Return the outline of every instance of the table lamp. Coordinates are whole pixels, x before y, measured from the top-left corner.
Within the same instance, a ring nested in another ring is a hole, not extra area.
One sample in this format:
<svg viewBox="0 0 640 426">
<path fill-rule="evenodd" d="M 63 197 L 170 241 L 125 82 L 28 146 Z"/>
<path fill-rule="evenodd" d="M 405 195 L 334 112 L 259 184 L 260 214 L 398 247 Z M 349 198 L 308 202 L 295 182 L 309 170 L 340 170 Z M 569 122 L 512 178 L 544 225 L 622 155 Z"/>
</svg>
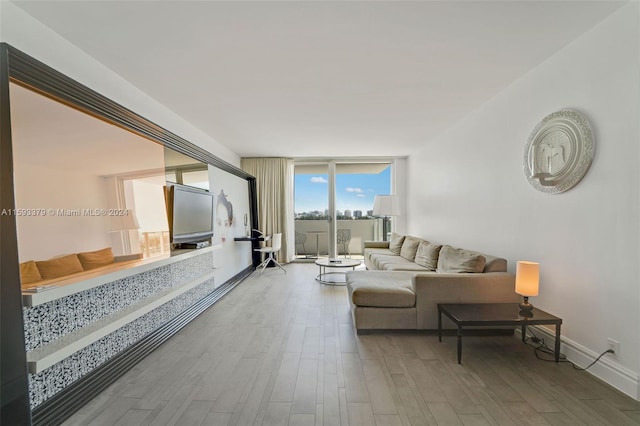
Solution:
<svg viewBox="0 0 640 426">
<path fill-rule="evenodd" d="M 537 296 L 539 292 L 539 263 L 526 261 L 518 261 L 517 264 L 515 286 L 515 292 L 523 296 L 524 298 L 523 302 L 519 304 L 521 313 L 526 313 L 530 315 L 533 307 L 528 301 L 529 296 Z"/>
<path fill-rule="evenodd" d="M 127 209 L 126 214 L 110 216 L 110 227 L 109 232 L 127 231 L 129 230 L 140 229 L 135 213 L 132 209 Z"/>
</svg>

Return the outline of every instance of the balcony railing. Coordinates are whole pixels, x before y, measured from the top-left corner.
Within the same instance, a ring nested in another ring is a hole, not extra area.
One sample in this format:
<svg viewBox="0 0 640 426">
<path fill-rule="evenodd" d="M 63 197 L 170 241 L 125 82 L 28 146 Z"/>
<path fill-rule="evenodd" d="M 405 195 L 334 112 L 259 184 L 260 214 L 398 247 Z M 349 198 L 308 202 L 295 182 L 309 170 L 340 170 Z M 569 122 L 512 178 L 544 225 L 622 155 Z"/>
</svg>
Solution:
<svg viewBox="0 0 640 426">
<path fill-rule="evenodd" d="M 304 244 L 296 244 L 296 256 L 314 256 L 318 253 L 321 255 L 328 255 L 328 224 L 326 220 L 295 220 L 295 231 L 306 235 L 306 240 Z M 348 245 L 348 251 L 353 255 L 363 255 L 363 242 L 370 240 L 382 240 L 382 219 L 376 219 L 342 220 L 337 220 L 337 225 L 336 229 L 347 229 L 351 230 L 351 240 Z M 345 255 L 345 250 L 343 244 L 337 244 L 337 255 Z M 313 232 L 318 230 L 320 233 Z"/>
</svg>

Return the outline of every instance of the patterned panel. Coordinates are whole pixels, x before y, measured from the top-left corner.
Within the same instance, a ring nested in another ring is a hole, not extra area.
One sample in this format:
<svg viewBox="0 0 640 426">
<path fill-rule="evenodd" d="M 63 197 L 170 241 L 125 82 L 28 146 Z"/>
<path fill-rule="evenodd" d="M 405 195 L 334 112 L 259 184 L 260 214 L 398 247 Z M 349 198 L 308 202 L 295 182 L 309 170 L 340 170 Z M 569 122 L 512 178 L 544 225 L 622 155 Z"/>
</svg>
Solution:
<svg viewBox="0 0 640 426">
<path fill-rule="evenodd" d="M 215 290 L 214 282 L 212 278 L 153 310 L 134 321 L 124 326 L 87 347 L 38 374 L 29 374 L 29 380 L 30 400 L 32 409 L 36 407 L 108 360 L 161 326 L 192 305 Z"/>
<path fill-rule="evenodd" d="M 33 307 L 23 307 L 26 350 L 30 351 L 47 344 L 86 325 L 108 316 L 153 295 L 184 283 L 213 270 L 213 257 L 210 252 L 127 277 L 78 293 Z"/>
</svg>

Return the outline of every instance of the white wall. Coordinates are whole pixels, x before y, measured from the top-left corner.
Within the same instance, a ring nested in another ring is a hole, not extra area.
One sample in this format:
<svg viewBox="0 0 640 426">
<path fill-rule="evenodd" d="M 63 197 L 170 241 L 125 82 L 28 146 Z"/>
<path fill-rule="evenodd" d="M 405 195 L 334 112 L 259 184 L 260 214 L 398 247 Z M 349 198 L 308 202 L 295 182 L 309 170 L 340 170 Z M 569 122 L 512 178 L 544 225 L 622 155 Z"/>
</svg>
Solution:
<svg viewBox="0 0 640 426">
<path fill-rule="evenodd" d="M 213 252 L 214 260 L 216 286 L 220 285 L 238 273 L 252 264 L 251 242 L 234 242 L 235 237 L 245 236 L 244 215 L 247 214 L 249 228 L 251 223 L 249 200 L 248 182 L 244 179 L 231 174 L 215 167 L 209 166 L 210 191 L 215 197 L 214 221 L 217 219 L 218 196 L 222 190 L 233 207 L 233 219 L 231 227 L 224 231 L 214 222 L 214 233 L 212 241 L 216 248 Z M 222 241 L 223 231 L 226 235 L 226 240 Z"/>
<path fill-rule="evenodd" d="M 401 204 L 400 207 L 402 215 L 394 218 L 391 222 L 393 231 L 402 234 L 406 234 L 408 216 L 407 213 L 408 200 L 407 189 L 407 172 L 408 162 L 406 158 L 396 158 L 393 162 L 392 193 L 398 196 Z"/>
<path fill-rule="evenodd" d="M 94 209 L 108 208 L 105 186 L 101 177 L 21 163 L 15 165 L 14 179 L 15 185 L 16 207 L 28 209 L 44 209 L 46 216 L 17 217 L 18 253 L 20 262 L 31 260 L 43 260 L 66 254 L 96 250 L 111 246 L 111 240 L 108 232 L 109 218 L 104 216 L 65 216 L 57 210 Z"/>
<path fill-rule="evenodd" d="M 223 145 L 200 131 L 140 90 L 32 17 L 13 4 L 7 1 L 0 1 L 0 41 L 5 42 L 122 105 L 142 116 L 212 153 L 222 159 L 238 167 L 240 163 L 239 156 Z"/>
<path fill-rule="evenodd" d="M 427 143 L 409 159 L 409 233 L 437 241 L 506 257 L 513 272 L 517 260 L 539 261 L 541 265 L 540 295 L 532 300 L 533 304 L 563 318 L 562 335 L 568 344 L 563 347 L 571 357 L 581 362 L 606 350 L 608 336 L 620 342 L 620 353 L 593 367 L 593 372 L 637 398 L 640 344 L 639 225 L 639 120 L 640 114 L 639 3 L 630 3 L 583 35 L 443 134 Z M 578 109 L 589 117 L 595 131 L 596 153 L 590 171 L 578 186 L 560 195 L 546 195 L 530 186 L 523 173 L 523 150 L 530 133 L 543 116 L 562 108 Z"/>
</svg>

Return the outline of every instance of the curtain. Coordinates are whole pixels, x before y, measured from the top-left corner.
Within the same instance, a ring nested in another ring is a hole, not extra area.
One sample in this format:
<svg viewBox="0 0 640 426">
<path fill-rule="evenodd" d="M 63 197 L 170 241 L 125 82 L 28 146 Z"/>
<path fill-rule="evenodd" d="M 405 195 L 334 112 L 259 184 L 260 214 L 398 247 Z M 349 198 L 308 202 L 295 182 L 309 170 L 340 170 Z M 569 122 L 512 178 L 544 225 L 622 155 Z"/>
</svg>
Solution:
<svg viewBox="0 0 640 426">
<path fill-rule="evenodd" d="M 276 233 L 282 233 L 282 246 L 278 256 L 279 261 L 290 262 L 295 254 L 295 242 L 293 200 L 293 159 L 283 158 L 242 158 L 241 163 L 241 168 L 256 178 L 256 191 L 258 215 L 258 224 L 260 231 L 267 235 L 272 235 Z"/>
</svg>

